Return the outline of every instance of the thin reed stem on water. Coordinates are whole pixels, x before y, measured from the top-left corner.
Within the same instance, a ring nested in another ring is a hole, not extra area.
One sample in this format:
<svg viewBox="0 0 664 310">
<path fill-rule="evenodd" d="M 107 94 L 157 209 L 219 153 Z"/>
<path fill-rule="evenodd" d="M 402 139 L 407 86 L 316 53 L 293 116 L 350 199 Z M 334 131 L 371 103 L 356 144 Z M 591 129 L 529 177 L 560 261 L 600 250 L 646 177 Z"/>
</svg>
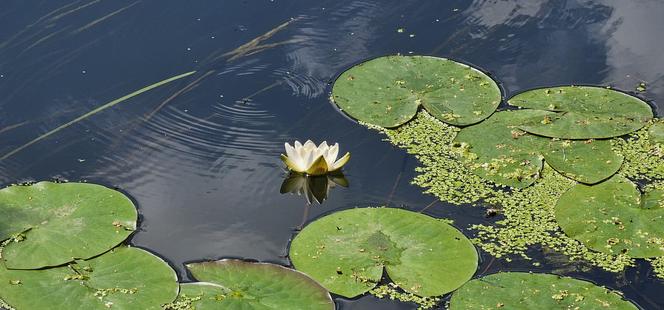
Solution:
<svg viewBox="0 0 664 310">
<path fill-rule="evenodd" d="M 175 76 L 150 85 L 107 103 L 92 110 L 50 131 L 3 155 L 0 160 L 4 160 L 12 156 L 26 148 L 78 122 L 124 101 L 161 86 L 196 73 L 196 71 L 193 71 Z"/>
</svg>

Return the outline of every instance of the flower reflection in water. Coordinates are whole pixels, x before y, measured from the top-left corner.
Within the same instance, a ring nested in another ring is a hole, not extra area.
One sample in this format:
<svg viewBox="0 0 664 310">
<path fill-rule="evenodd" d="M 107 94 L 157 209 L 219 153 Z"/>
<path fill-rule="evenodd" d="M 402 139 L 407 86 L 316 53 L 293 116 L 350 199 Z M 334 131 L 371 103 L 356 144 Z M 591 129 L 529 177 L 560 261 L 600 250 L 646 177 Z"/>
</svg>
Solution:
<svg viewBox="0 0 664 310">
<path fill-rule="evenodd" d="M 309 207 L 314 203 L 322 204 L 328 197 L 331 190 L 337 186 L 348 187 L 350 183 L 340 171 L 337 172 L 319 176 L 313 176 L 296 173 L 290 173 L 284 180 L 281 186 L 280 191 L 281 194 L 289 193 L 304 196 L 307 202 L 305 208 L 302 223 L 296 228 L 300 230 L 308 218 Z"/>
</svg>

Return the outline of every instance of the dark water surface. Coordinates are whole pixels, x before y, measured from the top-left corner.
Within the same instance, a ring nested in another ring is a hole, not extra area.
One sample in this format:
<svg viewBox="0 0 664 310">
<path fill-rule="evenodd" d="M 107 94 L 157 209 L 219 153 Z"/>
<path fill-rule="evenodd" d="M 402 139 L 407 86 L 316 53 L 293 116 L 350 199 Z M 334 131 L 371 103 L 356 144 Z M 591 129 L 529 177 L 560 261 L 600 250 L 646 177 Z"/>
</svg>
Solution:
<svg viewBox="0 0 664 310">
<path fill-rule="evenodd" d="M 295 227 L 322 214 L 351 207 L 387 205 L 420 210 L 436 200 L 410 184 L 417 161 L 383 140 L 382 135 L 356 124 L 339 113 L 328 101 L 331 82 L 341 71 L 362 60 L 388 54 L 426 54 L 459 59 L 484 69 L 502 83 L 507 96 L 529 88 L 558 84 L 602 84 L 630 91 L 642 80 L 649 86 L 642 96 L 661 108 L 664 103 L 664 2 L 655 0 L 557 1 L 524 0 L 368 1 L 275 1 L 53 0 L 2 0 L 0 10 L 0 154 L 4 154 L 26 142 L 106 102 L 173 75 L 197 69 L 197 74 L 130 100 L 68 128 L 0 162 L 0 182 L 5 185 L 20 181 L 59 179 L 82 180 L 114 186 L 131 195 L 137 203 L 143 220 L 131 243 L 159 254 L 172 263 L 183 280 L 189 280 L 182 263 L 193 260 L 238 257 L 287 264 L 286 249 Z M 328 201 L 305 212 L 304 198 L 278 193 L 285 174 L 278 156 L 285 142 L 309 139 L 341 143 L 341 152 L 352 151 L 353 157 L 345 169 L 350 188 L 334 188 Z M 585 279 L 620 291 L 645 309 L 664 309 L 664 286 L 644 263 L 617 275 L 595 269 L 580 271 L 557 261 L 555 254 L 532 253 L 546 262 L 537 271 L 552 271 Z M 454 219 L 457 227 L 465 228 L 468 223 L 486 222 L 482 208 L 460 208 L 436 203 L 424 212 Z M 366 297 L 350 301 L 337 298 L 340 309 L 414 309 L 414 305 Z M 507 270 L 534 270 L 529 262 L 517 261 L 508 263 L 483 254 L 478 275 Z M 221 56 L 291 19 L 295 20 L 247 53 Z"/>
</svg>

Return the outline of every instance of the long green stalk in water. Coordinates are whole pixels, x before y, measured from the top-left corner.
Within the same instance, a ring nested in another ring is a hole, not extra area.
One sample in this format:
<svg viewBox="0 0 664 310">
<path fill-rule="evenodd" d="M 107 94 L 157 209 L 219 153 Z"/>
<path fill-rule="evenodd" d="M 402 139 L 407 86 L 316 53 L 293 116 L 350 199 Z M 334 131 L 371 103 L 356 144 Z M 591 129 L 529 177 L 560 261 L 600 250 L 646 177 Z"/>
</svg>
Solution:
<svg viewBox="0 0 664 310">
<path fill-rule="evenodd" d="M 10 157 L 28 147 L 76 123 L 102 111 L 124 101 L 161 86 L 196 73 L 196 71 L 193 71 L 175 76 L 150 85 L 107 103 L 92 110 L 80 116 L 75 119 L 60 126 L 32 140 L 0 157 L 0 160 L 4 160 Z"/>
</svg>

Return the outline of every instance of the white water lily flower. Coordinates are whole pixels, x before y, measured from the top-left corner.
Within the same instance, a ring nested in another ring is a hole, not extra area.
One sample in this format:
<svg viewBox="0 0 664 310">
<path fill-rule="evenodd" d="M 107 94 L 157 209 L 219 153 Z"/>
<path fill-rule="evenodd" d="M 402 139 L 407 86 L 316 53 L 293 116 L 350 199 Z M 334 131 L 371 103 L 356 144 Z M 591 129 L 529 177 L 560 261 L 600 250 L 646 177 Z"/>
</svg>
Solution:
<svg viewBox="0 0 664 310">
<path fill-rule="evenodd" d="M 295 141 L 294 147 L 285 142 L 286 155 L 281 154 L 281 158 L 290 170 L 309 175 L 322 175 L 339 170 L 347 163 L 350 158 L 350 153 L 347 153 L 342 157 L 337 160 L 339 152 L 339 146 L 337 142 L 332 146 L 328 146 L 327 142 L 323 141 L 318 147 L 311 140 L 307 140 L 303 146 L 299 141 Z"/>
</svg>

